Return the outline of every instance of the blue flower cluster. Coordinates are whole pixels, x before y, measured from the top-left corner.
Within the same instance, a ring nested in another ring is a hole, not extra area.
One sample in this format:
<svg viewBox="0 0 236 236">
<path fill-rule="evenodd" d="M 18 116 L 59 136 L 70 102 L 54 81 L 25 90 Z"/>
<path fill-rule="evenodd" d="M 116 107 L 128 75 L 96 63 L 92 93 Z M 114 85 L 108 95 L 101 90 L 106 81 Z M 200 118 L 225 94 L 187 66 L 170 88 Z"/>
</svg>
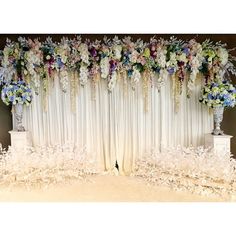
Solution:
<svg viewBox="0 0 236 236">
<path fill-rule="evenodd" d="M 13 81 L 10 83 L 4 84 L 2 90 L 1 95 L 2 101 L 7 105 L 11 105 L 9 104 L 16 105 L 17 103 L 21 104 L 26 105 L 28 106 L 31 103 L 32 99 L 32 91 L 30 88 L 24 81 L 18 80 L 17 82 Z"/>
<path fill-rule="evenodd" d="M 199 101 L 208 106 L 213 108 L 216 107 L 222 106 L 225 107 L 234 107 L 236 103 L 236 90 L 234 86 L 228 81 L 224 80 L 224 81 L 218 83 L 214 82 L 205 86 L 202 90 L 201 96 Z"/>
</svg>

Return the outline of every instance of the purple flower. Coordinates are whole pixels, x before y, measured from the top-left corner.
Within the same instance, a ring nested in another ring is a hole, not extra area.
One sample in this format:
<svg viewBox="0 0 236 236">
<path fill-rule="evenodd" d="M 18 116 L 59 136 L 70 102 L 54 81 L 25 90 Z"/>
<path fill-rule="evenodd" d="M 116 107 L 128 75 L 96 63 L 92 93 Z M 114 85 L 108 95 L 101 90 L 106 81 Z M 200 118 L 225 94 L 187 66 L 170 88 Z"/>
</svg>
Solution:
<svg viewBox="0 0 236 236">
<path fill-rule="evenodd" d="M 212 83 L 212 89 L 214 87 L 218 87 L 218 84 L 216 83 Z"/>
<path fill-rule="evenodd" d="M 113 73 L 111 72 L 115 71 L 117 64 L 117 62 L 113 60 L 111 60 L 109 61 L 110 67 L 110 72 Z"/>
<path fill-rule="evenodd" d="M 93 46 L 90 51 L 90 52 L 92 56 L 92 57 L 96 57 L 97 56 L 97 52 L 95 48 Z"/>
<path fill-rule="evenodd" d="M 10 96 L 9 99 L 12 103 L 13 102 L 15 98 L 14 96 Z"/>
<path fill-rule="evenodd" d="M 169 68 L 167 70 L 170 75 L 172 75 L 175 71 L 173 67 Z"/>
<path fill-rule="evenodd" d="M 4 86 L 3 91 L 5 94 L 8 90 L 8 88 L 6 87 L 5 88 Z"/>
<path fill-rule="evenodd" d="M 179 61 L 178 64 L 179 68 L 180 67 L 184 66 L 184 62 L 183 61 Z"/>
<path fill-rule="evenodd" d="M 184 48 L 183 51 L 186 55 L 189 55 L 189 48 Z"/>
<path fill-rule="evenodd" d="M 18 80 L 18 84 L 24 84 L 24 81 L 22 80 Z"/>
</svg>

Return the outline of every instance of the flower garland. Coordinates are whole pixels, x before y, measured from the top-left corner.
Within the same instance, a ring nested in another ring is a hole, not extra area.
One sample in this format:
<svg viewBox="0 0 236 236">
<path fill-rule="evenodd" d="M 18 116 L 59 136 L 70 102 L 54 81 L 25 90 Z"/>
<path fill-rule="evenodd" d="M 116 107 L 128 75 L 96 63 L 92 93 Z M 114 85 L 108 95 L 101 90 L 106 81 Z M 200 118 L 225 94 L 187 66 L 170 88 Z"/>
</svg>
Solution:
<svg viewBox="0 0 236 236">
<path fill-rule="evenodd" d="M 229 80 L 230 74 L 236 75 L 236 70 L 233 63 L 235 59 L 226 48 L 226 45 L 219 42 L 214 43 L 209 40 L 199 43 L 194 39 L 187 41 L 179 40 L 172 36 L 169 40 L 157 39 L 154 35 L 149 42 L 144 42 L 140 39 L 133 41 L 130 37 L 109 39 L 105 37 L 102 41 L 91 41 L 87 39 L 83 41 L 80 36 L 73 39 L 62 38 L 61 42 L 53 42 L 49 36 L 44 42 L 19 37 L 18 41 L 14 42 L 7 40 L 3 51 L 0 51 L 0 84 L 8 84 L 12 81 L 24 81 L 26 85 L 31 85 L 36 94 L 38 95 L 41 85 L 46 96 L 48 94 L 49 84 L 50 79 L 54 80 L 57 73 L 61 86 L 63 92 L 67 92 L 71 82 L 75 85 L 76 81 L 69 81 L 68 73 L 79 73 L 78 81 L 81 86 L 85 86 L 90 78 L 93 82 L 93 93 L 96 91 L 95 85 L 101 79 L 107 80 L 107 87 L 110 92 L 114 89 L 119 78 L 126 80 L 131 83 L 132 90 L 142 80 L 145 88 L 145 95 L 149 83 L 154 84 L 159 90 L 165 83 L 169 76 L 172 78 L 175 103 L 178 105 L 183 86 L 183 83 L 186 79 L 187 87 L 187 96 L 190 97 L 193 90 L 197 76 L 201 73 L 203 80 L 203 86 L 208 86 L 211 82 Z M 144 77 L 148 75 L 148 79 Z M 145 99 L 148 97 L 144 95 Z M 46 104 L 46 97 L 44 99 Z"/>
</svg>

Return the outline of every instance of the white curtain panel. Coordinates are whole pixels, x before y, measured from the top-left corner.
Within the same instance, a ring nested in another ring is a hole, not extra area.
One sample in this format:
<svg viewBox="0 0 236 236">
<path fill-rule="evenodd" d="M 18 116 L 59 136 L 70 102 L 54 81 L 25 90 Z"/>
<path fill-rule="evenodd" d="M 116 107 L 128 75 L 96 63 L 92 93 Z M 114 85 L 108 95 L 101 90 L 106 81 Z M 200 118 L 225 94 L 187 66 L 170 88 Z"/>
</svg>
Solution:
<svg viewBox="0 0 236 236">
<path fill-rule="evenodd" d="M 28 107 L 24 108 L 23 123 L 26 129 L 30 131 L 32 138 L 33 146 L 44 145 L 60 145 L 69 144 L 86 150 L 91 161 L 96 161 L 101 169 L 105 171 L 114 171 L 116 159 L 121 173 L 129 174 L 133 171 L 135 158 L 142 158 L 144 154 L 152 150 L 161 151 L 165 148 L 174 147 L 178 145 L 185 146 L 196 146 L 203 145 L 204 139 L 204 134 L 211 132 L 213 125 L 213 117 L 208 108 L 198 102 L 201 87 L 200 80 L 196 83 L 190 100 L 186 96 L 186 83 L 183 87 L 183 91 L 180 99 L 179 112 L 175 112 L 174 100 L 172 90 L 172 81 L 170 77 L 161 88 L 159 93 L 157 88 L 149 83 L 148 94 L 147 111 L 145 111 L 145 100 L 143 94 L 143 82 L 141 81 L 135 85 L 135 90 L 133 90 L 130 82 L 126 83 L 122 78 L 118 80 L 115 87 L 111 93 L 107 89 L 107 81 L 101 80 L 95 85 L 95 92 L 91 79 L 83 88 L 78 84 L 78 89 L 75 99 L 75 112 L 71 108 L 71 102 L 70 87 L 66 93 L 62 92 L 58 77 L 51 86 L 49 90 L 47 112 L 43 107 L 43 92 L 41 91 L 39 95 L 34 95 L 32 104 Z"/>
</svg>

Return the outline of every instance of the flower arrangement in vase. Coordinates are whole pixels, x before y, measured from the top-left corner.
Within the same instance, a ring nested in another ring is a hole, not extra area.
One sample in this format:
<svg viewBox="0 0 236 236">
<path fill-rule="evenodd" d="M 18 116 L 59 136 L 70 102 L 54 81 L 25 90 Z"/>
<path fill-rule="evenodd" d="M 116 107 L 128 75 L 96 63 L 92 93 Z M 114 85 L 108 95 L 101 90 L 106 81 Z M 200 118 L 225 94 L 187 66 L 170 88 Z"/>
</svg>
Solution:
<svg viewBox="0 0 236 236">
<path fill-rule="evenodd" d="M 225 133 L 221 130 L 220 125 L 223 119 L 223 114 L 225 106 L 226 107 L 234 107 L 236 103 L 236 90 L 234 86 L 228 81 L 226 80 L 222 80 L 224 81 L 212 82 L 208 84 L 202 89 L 201 96 L 199 100 L 202 103 L 208 106 L 209 107 L 213 108 L 214 119 L 215 127 L 213 131 L 212 130 L 212 134 L 217 135 L 222 135 Z"/>
<path fill-rule="evenodd" d="M 17 131 L 25 131 L 25 129 L 23 125 L 22 126 L 23 110 L 23 105 L 27 106 L 31 103 L 32 99 L 32 92 L 30 88 L 24 81 L 20 80 L 16 81 L 13 81 L 9 83 L 4 84 L 2 90 L 1 97 L 3 102 L 7 105 L 13 105 L 15 113 Z"/>
</svg>

